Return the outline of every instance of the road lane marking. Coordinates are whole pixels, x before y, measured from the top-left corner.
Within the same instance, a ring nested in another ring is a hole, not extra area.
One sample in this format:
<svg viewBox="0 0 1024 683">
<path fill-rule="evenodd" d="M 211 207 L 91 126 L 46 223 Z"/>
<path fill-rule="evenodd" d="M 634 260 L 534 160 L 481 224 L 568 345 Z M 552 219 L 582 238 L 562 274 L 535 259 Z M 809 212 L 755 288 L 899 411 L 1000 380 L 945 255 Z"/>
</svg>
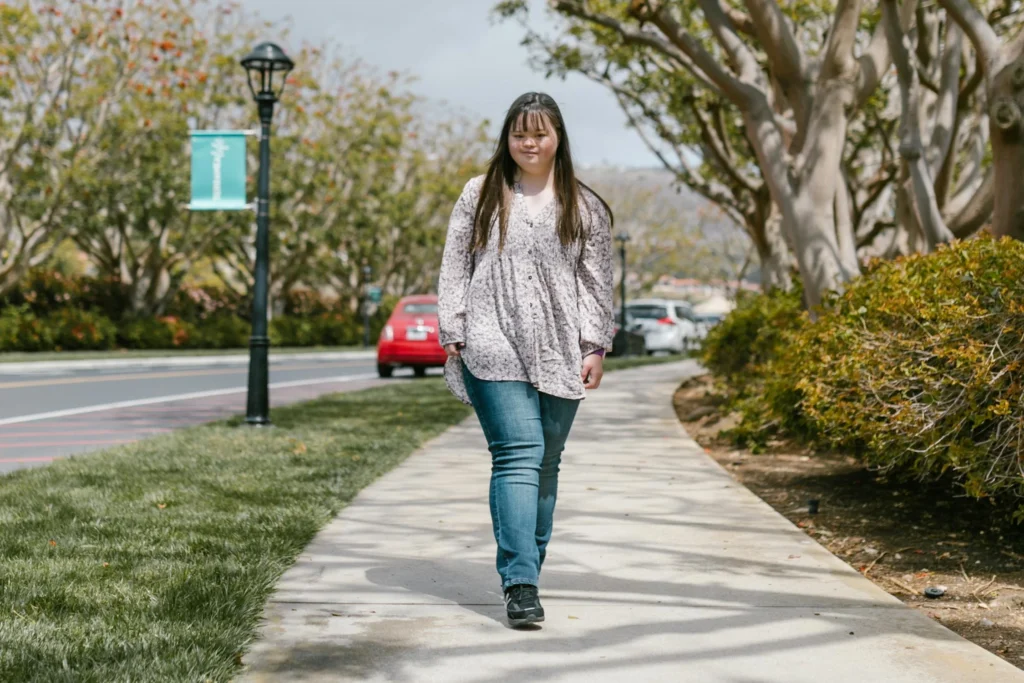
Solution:
<svg viewBox="0 0 1024 683">
<path fill-rule="evenodd" d="M 118 409 L 187 400 L 191 400 L 246 392 L 248 387 L 238 387 L 234 388 L 214 390 L 117 402 L 15 417 L 0 419 L 0 426 L 30 422 L 62 417 L 72 416 Z M 278 389 L 321 384 L 350 382 L 378 378 L 376 373 L 357 375 L 349 375 L 309 380 L 301 380 L 273 383 L 269 385 L 271 389 Z"/>
<path fill-rule="evenodd" d="M 55 378 L 43 380 L 29 380 L 14 382 L 0 383 L 0 389 L 7 389 L 67 385 L 97 382 L 132 381 L 155 379 L 224 375 L 247 373 L 248 369 L 243 367 L 214 370 L 173 371 L 112 375 L 98 375 L 86 377 Z M 342 362 L 281 368 L 288 371 L 297 371 L 366 366 L 366 362 L 358 361 Z"/>
</svg>

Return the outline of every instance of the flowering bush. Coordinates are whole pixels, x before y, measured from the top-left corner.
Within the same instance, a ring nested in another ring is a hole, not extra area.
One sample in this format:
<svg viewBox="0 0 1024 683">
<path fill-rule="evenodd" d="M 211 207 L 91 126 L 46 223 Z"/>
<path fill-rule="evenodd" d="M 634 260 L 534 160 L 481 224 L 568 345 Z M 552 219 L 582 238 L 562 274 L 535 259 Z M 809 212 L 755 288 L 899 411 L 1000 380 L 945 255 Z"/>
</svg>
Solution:
<svg viewBox="0 0 1024 683">
<path fill-rule="evenodd" d="M 193 339 L 196 334 L 196 326 L 171 315 L 158 318 L 140 318 L 123 321 L 119 327 L 118 336 L 119 343 L 123 348 L 138 349 L 166 349 L 194 347 Z"/>
<path fill-rule="evenodd" d="M 968 494 L 977 498 L 996 496 L 1024 501 L 1024 242 L 983 238 L 947 245 L 931 256 L 913 256 L 876 266 L 833 299 L 815 322 L 795 317 L 763 362 L 753 364 L 751 374 L 759 378 L 758 392 L 749 392 L 736 403 L 746 416 L 736 435 L 748 440 L 777 428 L 823 447 L 835 447 L 857 454 L 878 469 L 925 479 L 954 478 Z M 1024 521 L 1024 502 L 1017 503 L 1017 519 Z M 762 340 L 769 334 L 759 332 L 744 339 Z"/>
<path fill-rule="evenodd" d="M 128 309 L 128 296 L 124 287 L 118 282 L 85 276 L 67 276 L 55 271 L 40 268 L 29 271 L 19 282 L 19 286 L 0 298 L 0 310 L 13 306 L 24 306 L 37 316 L 43 316 L 72 307 L 82 310 L 95 310 L 112 319 L 120 318 L 121 312 Z"/>
<path fill-rule="evenodd" d="M 116 344 L 117 328 L 109 318 L 102 314 L 69 307 L 52 313 L 41 321 L 44 328 L 48 331 L 54 350 L 105 350 L 113 348 Z"/>
<path fill-rule="evenodd" d="M 50 350 L 53 346 L 52 337 L 49 330 L 43 323 L 30 309 L 28 305 L 23 304 L 19 306 L 4 306 L 0 311 L 0 351 L 35 351 Z"/>
<path fill-rule="evenodd" d="M 135 317 L 125 314 L 129 309 L 126 290 L 120 284 L 87 277 L 68 277 L 56 272 L 39 269 L 30 272 L 15 290 L 0 299 L 0 351 L 39 351 L 122 348 L 141 349 L 208 348 L 212 349 L 247 348 L 252 324 L 238 312 L 247 305 L 231 292 L 207 286 L 182 287 L 170 304 L 168 315 Z M 274 346 L 331 346 L 360 344 L 363 339 L 363 321 L 361 316 L 340 311 L 338 301 L 309 290 L 298 290 L 287 294 L 283 302 L 285 314 L 272 317 L 269 333 Z M 371 318 L 371 339 L 375 340 L 398 299 L 388 295 Z"/>
<path fill-rule="evenodd" d="M 757 379 L 768 361 L 776 357 L 782 345 L 786 333 L 797 327 L 804 316 L 802 309 L 800 289 L 798 285 L 791 292 L 774 291 L 764 294 L 741 293 L 736 307 L 724 320 L 709 331 L 702 345 L 702 363 L 715 375 L 728 379 L 730 385 L 734 387 Z"/>
</svg>

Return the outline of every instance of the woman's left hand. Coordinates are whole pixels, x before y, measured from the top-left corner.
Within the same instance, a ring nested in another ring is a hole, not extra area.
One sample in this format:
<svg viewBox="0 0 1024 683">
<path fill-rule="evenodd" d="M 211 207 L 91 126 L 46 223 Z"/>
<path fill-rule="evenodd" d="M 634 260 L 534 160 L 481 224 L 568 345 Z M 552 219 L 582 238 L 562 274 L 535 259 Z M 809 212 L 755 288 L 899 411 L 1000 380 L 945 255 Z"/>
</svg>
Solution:
<svg viewBox="0 0 1024 683">
<path fill-rule="evenodd" d="M 586 389 L 596 389 L 600 386 L 603 375 L 603 357 L 596 354 L 590 354 L 584 358 L 582 367 L 581 376 Z"/>
</svg>

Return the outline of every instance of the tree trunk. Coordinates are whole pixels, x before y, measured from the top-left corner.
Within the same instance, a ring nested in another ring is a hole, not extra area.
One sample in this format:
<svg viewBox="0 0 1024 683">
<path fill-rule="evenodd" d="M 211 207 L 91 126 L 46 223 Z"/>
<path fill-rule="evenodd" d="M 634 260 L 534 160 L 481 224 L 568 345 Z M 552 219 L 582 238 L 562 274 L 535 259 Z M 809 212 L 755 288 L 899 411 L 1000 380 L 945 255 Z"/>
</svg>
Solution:
<svg viewBox="0 0 1024 683">
<path fill-rule="evenodd" d="M 1008 236 L 1024 241 L 1024 194 L 1021 190 L 1021 180 L 1024 175 L 1024 75 L 1024 56 L 1017 55 L 1016 59 L 994 76 L 989 92 L 990 112 L 990 137 L 992 146 L 995 183 L 992 231 L 996 236 Z"/>
<path fill-rule="evenodd" d="M 883 20 L 897 72 L 901 97 L 901 138 L 899 150 L 909 177 L 909 183 L 902 186 L 909 200 L 910 213 L 919 233 L 923 236 L 923 247 L 926 252 L 933 252 L 940 244 L 951 240 L 952 236 L 941 215 L 935 193 L 931 168 L 939 165 L 939 160 L 930 166 L 925 152 L 921 127 L 922 105 L 921 88 L 917 71 L 911 64 L 909 39 L 901 27 L 896 0 L 882 0 Z M 944 148 L 935 157 L 945 158 L 945 137 L 949 137 L 949 130 L 941 130 L 933 135 Z M 919 43 L 927 33 L 925 26 L 918 25 Z M 957 58 L 956 67 L 959 76 L 959 62 Z M 955 27 L 950 30 L 960 33 Z M 946 82 L 947 89 L 953 89 Z"/>
<path fill-rule="evenodd" d="M 848 278 L 845 273 L 834 226 L 829 219 L 827 208 L 833 202 L 839 171 L 840 153 L 846 131 L 845 99 L 841 94 L 853 95 L 849 88 L 837 87 L 834 81 L 821 87 L 812 117 L 811 131 L 808 135 L 804 157 L 814 161 L 805 164 L 795 184 L 790 179 L 791 168 L 785 161 L 785 151 L 777 128 L 769 116 L 754 109 L 746 117 L 753 144 L 772 196 L 779 208 L 788 243 L 793 245 L 807 301 L 811 308 L 821 305 L 826 292 L 839 290 Z"/>
<path fill-rule="evenodd" d="M 783 236 L 781 214 L 772 207 L 767 218 L 759 225 L 751 225 L 750 234 L 758 236 L 754 241 L 761 268 L 762 287 L 764 291 L 778 290 L 789 291 L 792 287 L 792 280 L 791 271 L 793 260 L 792 254 Z"/>
<path fill-rule="evenodd" d="M 844 271 L 847 278 L 855 277 L 859 273 L 860 265 L 857 254 L 856 238 L 852 212 L 852 203 L 845 177 L 841 175 L 838 185 L 833 210 L 836 235 L 840 251 L 840 256 Z"/>
<path fill-rule="evenodd" d="M 1024 168 L 1024 61 L 1024 35 L 1019 34 L 1006 43 L 1000 38 L 986 16 L 969 0 L 937 0 L 951 18 L 961 27 L 971 41 L 979 58 L 985 80 L 990 124 L 990 139 L 993 154 L 994 200 L 992 231 L 996 236 L 1008 236 L 1024 241 L 1024 192 L 1020 192 L 1020 182 Z"/>
</svg>

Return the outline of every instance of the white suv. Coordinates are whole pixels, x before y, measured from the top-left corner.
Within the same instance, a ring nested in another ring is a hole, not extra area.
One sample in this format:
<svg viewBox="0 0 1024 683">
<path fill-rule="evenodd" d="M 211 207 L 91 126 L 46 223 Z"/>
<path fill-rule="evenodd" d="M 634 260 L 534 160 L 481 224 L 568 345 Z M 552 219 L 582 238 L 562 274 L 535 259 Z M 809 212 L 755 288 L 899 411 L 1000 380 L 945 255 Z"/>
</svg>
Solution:
<svg viewBox="0 0 1024 683">
<path fill-rule="evenodd" d="M 663 351 L 674 353 L 683 353 L 689 349 L 696 347 L 699 342 L 698 330 L 693 320 L 692 307 L 688 302 L 664 299 L 640 299 L 627 303 L 627 314 L 635 321 L 641 325 L 648 353 Z"/>
</svg>

